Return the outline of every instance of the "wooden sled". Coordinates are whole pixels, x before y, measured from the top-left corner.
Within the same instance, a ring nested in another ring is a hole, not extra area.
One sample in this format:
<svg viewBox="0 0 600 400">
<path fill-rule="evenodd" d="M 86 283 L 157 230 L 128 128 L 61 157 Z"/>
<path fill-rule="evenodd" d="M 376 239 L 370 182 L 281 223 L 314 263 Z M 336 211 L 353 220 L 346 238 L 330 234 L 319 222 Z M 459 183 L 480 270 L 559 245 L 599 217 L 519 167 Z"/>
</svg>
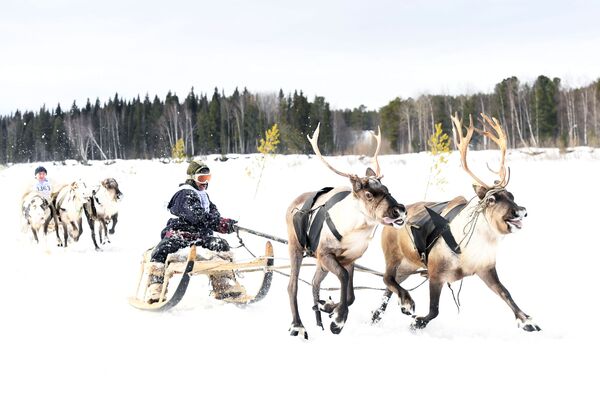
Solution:
<svg viewBox="0 0 600 400">
<path fill-rule="evenodd" d="M 165 311 L 177 305 L 185 295 L 191 275 L 208 275 L 218 272 L 232 271 L 257 272 L 263 272 L 264 276 L 260 287 L 255 295 L 249 295 L 242 286 L 244 294 L 240 296 L 220 299 L 227 302 L 239 304 L 250 304 L 262 300 L 267 294 L 270 288 L 273 272 L 271 268 L 274 264 L 272 243 L 267 242 L 265 248 L 265 255 L 248 262 L 237 263 L 226 257 L 216 257 L 209 259 L 204 258 L 198 253 L 196 246 L 192 246 L 186 260 L 177 255 L 169 255 L 166 260 L 164 281 L 159 301 L 152 304 L 145 303 L 146 290 L 150 277 L 148 251 L 142 262 L 139 280 L 135 296 L 129 298 L 129 303 L 139 309 L 153 311 Z M 182 274 L 181 279 L 170 298 L 166 298 L 166 294 L 171 278 L 176 274 Z M 142 294 L 138 297 L 141 291 L 142 282 L 144 287 Z"/>
</svg>

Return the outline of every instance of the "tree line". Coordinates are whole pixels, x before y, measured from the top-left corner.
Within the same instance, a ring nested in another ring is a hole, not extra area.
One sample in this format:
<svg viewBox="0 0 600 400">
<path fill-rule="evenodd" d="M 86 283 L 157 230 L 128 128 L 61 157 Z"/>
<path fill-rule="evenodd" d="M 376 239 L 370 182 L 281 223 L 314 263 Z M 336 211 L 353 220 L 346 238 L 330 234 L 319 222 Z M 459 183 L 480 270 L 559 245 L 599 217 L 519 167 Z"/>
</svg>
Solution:
<svg viewBox="0 0 600 400">
<path fill-rule="evenodd" d="M 475 118 L 482 112 L 498 118 L 508 134 L 510 147 L 539 146 L 564 147 L 581 145 L 596 146 L 600 145 L 600 80 L 581 88 L 562 88 L 560 79 L 540 76 L 532 84 L 522 83 L 515 77 L 508 78 L 497 84 L 493 93 L 452 96 L 446 95 L 422 95 L 415 99 L 396 98 L 378 110 L 368 110 L 362 105 L 354 109 L 332 110 L 324 97 L 316 96 L 310 101 L 300 90 L 293 93 L 253 93 L 236 89 L 229 97 L 216 88 L 210 97 L 206 94 L 196 94 L 193 88 L 185 98 L 180 99 L 176 94 L 169 92 L 164 99 L 146 97 L 127 100 L 117 95 L 102 104 L 99 99 L 79 107 L 75 101 L 67 111 L 59 105 L 49 110 L 44 106 L 38 111 L 17 111 L 7 116 L 0 116 L 0 163 L 10 163 L 75 159 L 80 161 L 118 159 L 145 159 L 170 157 L 177 141 L 183 141 L 185 154 L 189 156 L 204 154 L 256 153 L 260 140 L 271 126 L 278 124 L 280 136 L 277 152 L 284 154 L 296 153 L 307 154 L 312 152 L 305 135 L 312 132 L 320 122 L 320 148 L 323 154 L 342 154 L 367 152 L 363 132 L 380 127 L 389 153 L 403 153 L 427 150 L 427 142 L 439 122 L 445 132 L 451 132 L 450 115 L 456 112 L 465 118 L 471 113 Z M 474 145 L 486 149 L 488 144 L 484 139 Z"/>
<path fill-rule="evenodd" d="M 600 80 L 581 88 L 563 88 L 559 78 L 551 79 L 545 76 L 539 76 L 532 84 L 522 83 L 515 77 L 505 79 L 496 85 L 493 93 L 453 96 L 428 95 L 413 99 L 395 99 L 379 110 L 382 131 L 388 139 L 393 150 L 400 153 L 424 150 L 436 123 L 442 123 L 444 132 L 451 132 L 450 115 L 457 113 L 467 122 L 469 113 L 476 118 L 482 112 L 497 118 L 508 135 L 509 147 L 558 147 L 563 149 L 572 146 L 600 146 Z M 489 144 L 486 139 L 476 135 L 474 140 L 479 148 L 487 148 Z"/>
</svg>

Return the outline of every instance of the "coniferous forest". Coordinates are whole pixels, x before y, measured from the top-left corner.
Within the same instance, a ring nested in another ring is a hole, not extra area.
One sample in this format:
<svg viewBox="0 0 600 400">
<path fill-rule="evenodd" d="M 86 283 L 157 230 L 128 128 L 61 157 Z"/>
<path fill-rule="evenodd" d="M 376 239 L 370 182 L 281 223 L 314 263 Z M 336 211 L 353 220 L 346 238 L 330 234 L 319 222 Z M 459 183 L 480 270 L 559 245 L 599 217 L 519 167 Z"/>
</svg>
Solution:
<svg viewBox="0 0 600 400">
<path fill-rule="evenodd" d="M 170 92 L 164 97 L 125 99 L 117 94 L 107 101 L 88 101 L 84 104 L 58 105 L 54 108 L 43 107 L 37 111 L 17 111 L 7 116 L 0 116 L 0 164 L 75 159 L 84 163 L 90 160 L 162 158 L 170 156 L 178 141 L 183 141 L 185 154 L 189 156 L 204 154 L 256 153 L 259 141 L 273 124 L 277 124 L 281 135 L 277 153 L 313 153 L 305 136 L 321 124 L 319 145 L 323 154 L 354 154 L 362 152 L 361 141 L 362 131 L 380 128 L 385 139 L 387 153 L 406 153 L 427 150 L 427 140 L 435 130 L 435 124 L 442 123 L 444 132 L 451 132 L 450 115 L 456 112 L 467 119 L 470 113 L 475 117 L 481 112 L 498 118 L 508 135 L 510 147 L 545 147 L 600 146 L 600 80 L 581 88 L 562 88 L 560 79 L 540 76 L 532 83 L 522 83 L 515 77 L 507 78 L 495 86 L 494 92 L 455 96 L 445 95 L 423 95 L 417 98 L 395 98 L 379 110 L 368 110 L 363 105 L 353 109 L 332 110 L 324 97 L 307 98 L 302 92 L 286 93 L 252 93 L 245 89 L 228 95 L 216 88 L 212 94 L 198 94 L 192 89 L 184 99 Z M 488 142 L 475 143 L 476 148 L 487 148 Z"/>
</svg>

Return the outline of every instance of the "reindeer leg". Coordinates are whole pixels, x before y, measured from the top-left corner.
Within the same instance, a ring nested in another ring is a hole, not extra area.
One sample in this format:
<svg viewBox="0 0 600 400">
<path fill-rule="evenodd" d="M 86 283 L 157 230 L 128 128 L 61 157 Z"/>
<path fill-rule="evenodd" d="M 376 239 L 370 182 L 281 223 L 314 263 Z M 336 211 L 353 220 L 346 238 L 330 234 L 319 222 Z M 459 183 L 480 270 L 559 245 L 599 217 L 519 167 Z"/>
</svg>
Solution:
<svg viewBox="0 0 600 400">
<path fill-rule="evenodd" d="M 94 220 L 90 217 L 86 215 L 89 227 L 90 227 L 91 234 L 94 246 L 95 246 L 95 250 L 100 250 L 100 248 L 97 243 L 95 233 L 94 224 Z"/>
<path fill-rule="evenodd" d="M 371 323 L 376 324 L 381 320 L 382 316 L 386 309 L 391 296 L 392 296 L 392 291 L 388 290 L 390 289 L 385 289 L 380 306 L 374 311 L 372 313 Z"/>
<path fill-rule="evenodd" d="M 339 334 L 343 328 L 348 315 L 348 293 L 349 275 L 349 271 L 342 267 L 338 262 L 333 255 L 328 254 L 320 257 L 321 262 L 326 268 L 337 276 L 340 282 L 340 302 L 335 307 L 331 315 L 333 319 L 330 325 L 331 332 L 335 334 Z M 324 311 L 329 307 L 323 307 Z"/>
<path fill-rule="evenodd" d="M 322 324 L 321 311 L 319 307 L 321 302 L 320 297 L 320 286 L 323 280 L 327 275 L 328 271 L 324 269 L 319 266 L 317 266 L 314 277 L 313 276 L 312 287 L 313 298 L 314 302 L 313 309 L 315 311 L 316 319 L 317 326 L 318 326 L 324 329 Z"/>
<path fill-rule="evenodd" d="M 68 245 L 68 228 L 67 224 L 63 222 L 62 224 L 64 232 L 63 234 L 64 238 L 64 247 L 66 248 Z"/>
<path fill-rule="evenodd" d="M 102 243 L 110 243 L 108 232 L 107 222 L 104 219 L 102 222 L 102 228 L 104 232 L 104 242 Z"/>
<path fill-rule="evenodd" d="M 398 273 L 400 268 L 400 262 L 395 262 L 392 264 L 387 264 L 383 280 L 388 290 L 397 295 L 399 299 L 399 304 L 400 304 L 402 313 L 408 315 L 413 315 L 415 311 L 415 305 L 414 301 L 407 290 L 400 286 L 401 283 L 408 278 L 410 271 L 404 271 L 404 274 Z M 380 308 L 383 306 L 382 312 L 379 315 L 383 313 L 387 306 L 388 296 L 386 302 L 385 297 Z M 384 307 L 384 301 L 386 304 Z"/>
<path fill-rule="evenodd" d="M 441 291 L 443 287 L 443 281 L 434 278 L 430 276 L 429 286 L 430 292 L 430 299 L 429 312 L 427 316 L 423 317 L 416 317 L 411 325 L 411 329 L 421 329 L 425 328 L 430 321 L 436 317 L 439 313 L 439 302 Z"/>
<path fill-rule="evenodd" d="M 49 224 L 50 222 L 53 218 L 52 213 L 51 214 L 46 220 L 44 223 L 43 227 L 44 231 L 44 235 L 47 236 Z"/>
<path fill-rule="evenodd" d="M 95 250 L 100 250 L 100 248 L 97 243 L 95 235 L 95 230 L 94 225 L 95 221 L 94 220 L 88 211 L 88 207 L 84 207 L 84 211 L 88 225 L 90 228 L 92 238 L 94 246 L 95 246 Z"/>
<path fill-rule="evenodd" d="M 299 273 L 303 255 L 302 250 L 297 248 L 290 244 L 290 250 L 289 250 L 291 265 L 290 278 L 288 286 L 288 293 L 293 319 L 292 324 L 289 330 L 291 336 L 296 336 L 300 335 L 304 337 L 304 339 L 308 339 L 308 335 L 301 321 L 298 309 L 298 304 L 297 297 Z"/>
<path fill-rule="evenodd" d="M 83 232 L 82 219 L 82 217 L 81 216 L 78 220 L 77 229 L 78 229 L 78 233 L 77 242 L 81 236 Z"/>
<path fill-rule="evenodd" d="M 115 232 L 115 227 L 118 221 L 118 213 L 117 213 L 113 215 L 111 219 L 112 219 L 112 225 L 109 231 L 110 234 L 114 234 Z"/>
<path fill-rule="evenodd" d="M 536 331 L 540 331 L 541 329 L 538 325 L 534 323 L 530 316 L 524 313 L 517 305 L 512 298 L 509 292 L 500 281 L 495 267 L 485 271 L 478 272 L 478 276 L 483 280 L 490 289 L 504 300 L 509 306 L 513 312 L 518 322 L 518 326 L 524 330 L 529 332 Z"/>
<path fill-rule="evenodd" d="M 99 227 L 98 231 L 100 244 L 105 244 L 104 238 L 103 235 L 103 222 L 101 219 L 97 222 L 99 222 Z"/>
<path fill-rule="evenodd" d="M 58 244 L 56 244 L 60 247 L 64 246 L 63 245 L 62 240 L 60 236 L 60 230 L 59 226 L 62 225 L 62 221 L 60 225 L 59 224 L 59 217 L 55 214 L 54 218 L 55 228 L 55 233 L 57 238 Z"/>
<path fill-rule="evenodd" d="M 77 232 L 77 235 L 73 234 L 73 239 L 76 243 L 79 239 L 80 235 L 80 231 L 78 225 L 73 221 L 71 221 L 70 224 L 73 232 Z"/>
<path fill-rule="evenodd" d="M 348 275 L 347 291 L 346 295 L 347 305 L 348 307 L 352 305 L 353 304 L 355 300 L 355 296 L 353 283 L 354 269 L 354 263 L 347 267 Z"/>
<path fill-rule="evenodd" d="M 36 243 L 39 243 L 39 241 L 36 229 L 32 228 L 34 227 L 32 226 L 30 227 L 33 234 L 34 238 L 36 241 Z"/>
</svg>

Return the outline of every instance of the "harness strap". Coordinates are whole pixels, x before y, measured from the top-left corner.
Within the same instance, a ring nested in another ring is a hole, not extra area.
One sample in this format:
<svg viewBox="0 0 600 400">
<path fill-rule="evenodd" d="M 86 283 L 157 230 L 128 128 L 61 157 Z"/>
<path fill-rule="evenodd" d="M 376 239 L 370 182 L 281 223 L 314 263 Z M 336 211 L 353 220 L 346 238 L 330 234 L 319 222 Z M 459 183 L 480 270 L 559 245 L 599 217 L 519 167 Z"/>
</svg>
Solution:
<svg viewBox="0 0 600 400">
<path fill-rule="evenodd" d="M 439 238 L 442 237 L 450 249 L 456 254 L 461 254 L 460 245 L 456 241 L 453 236 L 450 229 L 449 223 L 465 208 L 467 204 L 457 204 L 443 216 L 441 214 L 443 209 L 447 206 L 449 202 L 445 202 L 426 207 L 424 207 L 426 212 L 426 218 L 419 219 L 419 225 L 411 227 L 413 243 L 420 256 L 423 263 L 427 266 L 429 253 Z"/>
<path fill-rule="evenodd" d="M 441 236 L 444 240 L 450 249 L 456 254 L 460 254 L 461 252 L 460 247 L 457 243 L 452 234 L 450 228 L 449 223 L 458 212 L 453 212 L 457 209 L 462 210 L 464 207 L 456 207 L 447 214 L 445 219 L 439 214 L 427 207 L 425 208 L 432 220 L 435 226 L 435 229 L 433 233 L 434 242 Z M 429 246 L 428 250 L 432 248 Z"/>
<path fill-rule="evenodd" d="M 91 202 L 91 208 L 90 212 L 91 216 L 95 219 L 97 218 L 97 211 L 95 206 L 95 202 L 97 202 L 99 203 L 96 197 L 96 190 L 94 190 L 92 191 Z"/>
<path fill-rule="evenodd" d="M 342 240 L 342 236 L 337 230 L 333 222 L 330 217 L 330 213 L 326 213 L 325 221 L 330 230 L 339 242 L 340 241 Z"/>
<path fill-rule="evenodd" d="M 301 209 L 300 209 L 294 214 L 293 219 L 294 229 L 298 240 L 301 246 L 306 249 L 308 241 L 307 233 L 309 228 L 310 223 L 310 218 L 312 214 L 312 208 L 317 199 L 322 195 L 331 191 L 334 187 L 325 187 L 318 191 L 311 197 L 306 200 Z"/>
<path fill-rule="evenodd" d="M 329 209 L 349 195 L 351 191 L 343 191 L 337 193 L 328 200 L 324 205 L 320 207 L 316 215 L 311 224 L 308 236 L 308 243 L 311 251 L 314 255 L 318 246 L 320 240 L 320 236 L 324 222 L 327 222 L 327 225 L 338 241 L 342 241 L 342 237 L 331 220 L 328 211 Z"/>
</svg>

